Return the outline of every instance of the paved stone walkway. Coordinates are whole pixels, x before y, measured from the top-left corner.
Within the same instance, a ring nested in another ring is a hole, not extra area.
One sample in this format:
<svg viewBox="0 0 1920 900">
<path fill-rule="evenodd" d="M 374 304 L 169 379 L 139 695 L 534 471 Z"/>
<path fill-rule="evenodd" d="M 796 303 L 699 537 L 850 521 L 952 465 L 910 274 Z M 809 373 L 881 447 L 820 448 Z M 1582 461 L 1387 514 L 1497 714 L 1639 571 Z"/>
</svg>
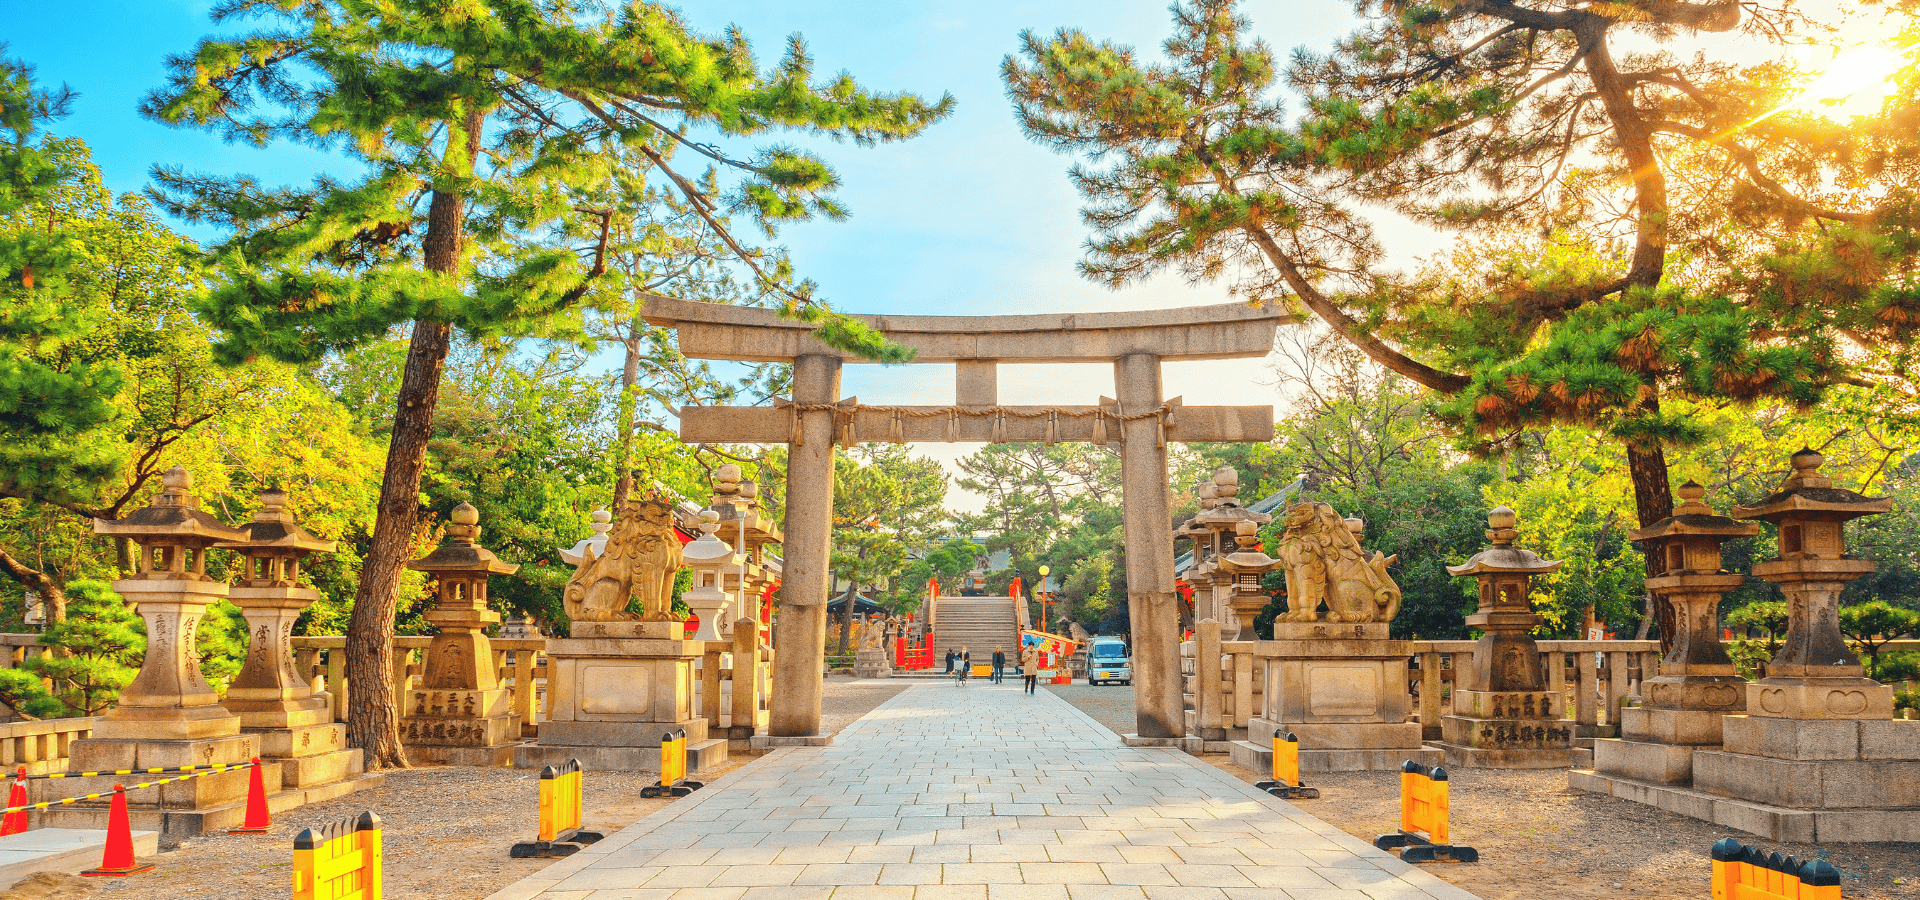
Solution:
<svg viewBox="0 0 1920 900">
<path fill-rule="evenodd" d="M 841 732 L 830 747 L 776 750 L 576 855 L 492 895 L 489 900 L 1423 900 L 1473 900 L 1468 894 L 1179 751 L 1124 748 L 1115 735 L 1059 698 L 976 682 L 965 687 L 932 684 L 904 691 Z"/>
</svg>

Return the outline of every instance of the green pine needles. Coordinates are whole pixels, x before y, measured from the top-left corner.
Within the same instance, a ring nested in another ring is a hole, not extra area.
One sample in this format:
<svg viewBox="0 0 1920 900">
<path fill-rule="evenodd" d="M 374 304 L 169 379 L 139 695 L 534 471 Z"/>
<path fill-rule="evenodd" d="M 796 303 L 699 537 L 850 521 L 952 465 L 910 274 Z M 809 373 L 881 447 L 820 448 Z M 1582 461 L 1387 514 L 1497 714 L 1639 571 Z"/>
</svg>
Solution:
<svg viewBox="0 0 1920 900">
<path fill-rule="evenodd" d="M 736 153 L 694 135 L 736 140 L 783 130 L 826 135 L 864 146 L 909 138 L 950 113 L 952 100 L 870 92 L 845 75 L 815 83 L 812 60 L 796 37 L 779 63 L 763 72 L 743 34 L 696 35 L 676 12 L 652 3 L 632 3 L 607 16 L 571 2 L 240 3 L 221 4 L 215 22 L 263 21 L 263 29 L 241 38 L 205 39 L 194 52 L 170 59 L 170 84 L 147 98 L 142 111 L 163 122 L 208 128 L 236 141 L 301 140 L 349 153 L 360 171 L 323 177 L 307 188 L 267 188 L 246 177 L 220 178 L 164 168 L 156 172 L 160 202 L 184 220 L 226 226 L 231 236 L 208 251 L 219 277 L 206 305 L 232 359 L 263 354 L 302 364 L 376 338 L 395 325 L 421 319 L 451 324 L 476 337 L 525 334 L 543 318 L 589 300 L 587 286 L 607 273 L 609 211 L 579 201 L 611 180 L 607 162 L 618 155 L 639 160 L 684 196 L 731 243 L 727 212 L 771 230 L 781 223 L 846 215 L 832 193 L 839 179 L 822 158 L 786 146 L 763 146 Z M 905 357 L 858 321 L 827 311 L 805 282 L 780 286 L 796 316 L 821 326 L 820 337 L 850 351 L 898 360 Z M 434 196 L 460 197 L 450 266 L 429 264 Z M 709 189 L 679 170 L 685 155 L 727 176 L 724 188 Z"/>
<path fill-rule="evenodd" d="M 122 372 L 77 350 L 97 329 L 104 312 L 78 295 L 74 281 L 85 278 L 89 256 L 86 244 L 65 224 L 32 215 L 51 200 L 72 174 L 70 161 L 40 135 L 42 125 L 68 112 L 71 93 L 37 88 L 30 67 L 4 56 L 0 43 L 0 496 L 45 498 L 64 503 L 85 503 L 95 499 L 98 484 L 118 473 L 124 454 L 108 430 L 120 414 L 113 401 L 125 384 Z"/>
</svg>

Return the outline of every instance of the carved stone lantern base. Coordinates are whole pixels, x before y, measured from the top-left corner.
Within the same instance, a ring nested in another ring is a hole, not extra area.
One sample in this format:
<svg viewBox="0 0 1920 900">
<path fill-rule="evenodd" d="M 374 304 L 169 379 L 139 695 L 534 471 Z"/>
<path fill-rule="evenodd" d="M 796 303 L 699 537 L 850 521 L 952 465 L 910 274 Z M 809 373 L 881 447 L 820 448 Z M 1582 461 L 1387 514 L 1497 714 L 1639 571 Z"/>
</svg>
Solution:
<svg viewBox="0 0 1920 900">
<path fill-rule="evenodd" d="M 1449 765 L 1498 768 L 1563 768 L 1568 765 L 1573 723 L 1562 719 L 1564 699 L 1550 691 L 1480 691 L 1456 689 L 1452 695 L 1453 714 L 1441 716 L 1442 744 Z"/>
<path fill-rule="evenodd" d="M 521 717 L 511 712 L 511 694 L 507 689 L 465 690 L 422 688 L 406 690 L 404 700 L 406 714 L 401 718 L 400 731 L 411 762 L 441 765 L 466 765 L 503 767 L 511 764 L 513 744 L 519 740 Z"/>
<path fill-rule="evenodd" d="M 1262 713 L 1248 721 L 1248 742 L 1235 742 L 1230 750 L 1239 764 L 1255 767 L 1269 763 L 1274 731 L 1291 732 L 1300 740 L 1301 771 L 1397 770 L 1408 758 L 1427 766 L 1440 763 L 1440 754 L 1422 745 L 1421 725 L 1409 720 L 1411 709 L 1405 686 L 1411 642 L 1388 640 L 1388 623 L 1275 622 L 1273 653 L 1267 657 Z"/>
<path fill-rule="evenodd" d="M 664 733 L 684 730 L 687 739 L 689 776 L 727 760 L 727 740 L 709 740 L 708 721 L 694 709 L 695 671 L 708 643 L 683 639 L 684 624 L 677 621 L 574 622 L 571 638 L 552 638 L 547 642 L 549 717 L 540 723 L 537 743 L 515 748 L 513 765 L 522 768 L 536 768 L 576 758 L 590 770 L 658 771 L 661 740 Z"/>
<path fill-rule="evenodd" d="M 1661 663 L 1661 674 L 1642 683 L 1643 707 L 1620 710 L 1620 737 L 1597 739 L 1594 748 L 1594 771 L 1602 776 L 1653 785 L 1687 785 L 1693 782 L 1693 756 L 1700 749 L 1719 749 L 1723 739 L 1723 721 L 1747 709 L 1747 682 L 1735 673 L 1732 664 Z"/>
<path fill-rule="evenodd" d="M 176 734 L 182 727 L 211 723 L 208 711 L 216 711 L 237 730 L 238 720 L 217 706 L 173 710 L 134 708 L 115 718 L 114 737 L 74 740 L 69 749 L 68 772 L 80 772 L 236 764 L 264 755 L 259 735 L 238 733 L 201 738 L 130 737 L 142 731 L 155 735 Z M 176 782 L 127 794 L 138 828 L 162 827 L 172 839 L 237 826 L 243 821 L 251 773 L 245 768 Z M 34 802 L 112 790 L 113 783 L 130 784 L 137 779 L 117 774 L 33 782 Z M 87 816 L 105 811 L 69 808 L 48 810 L 40 824 L 62 827 L 103 827 Z M 279 760 L 267 760 L 263 765 L 265 784 L 275 793 L 284 776 Z"/>
</svg>

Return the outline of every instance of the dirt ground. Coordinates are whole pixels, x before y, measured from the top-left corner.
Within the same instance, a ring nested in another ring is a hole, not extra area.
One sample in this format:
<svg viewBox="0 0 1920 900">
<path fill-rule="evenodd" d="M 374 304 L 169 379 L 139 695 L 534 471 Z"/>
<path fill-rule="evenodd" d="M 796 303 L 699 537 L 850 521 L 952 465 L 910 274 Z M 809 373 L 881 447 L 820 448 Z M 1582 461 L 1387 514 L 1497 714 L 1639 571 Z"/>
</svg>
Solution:
<svg viewBox="0 0 1920 900">
<path fill-rule="evenodd" d="M 145 860 L 157 866 L 152 872 L 121 879 L 39 876 L 0 893 L 0 900 L 69 900 L 84 897 L 175 897 L 257 900 L 289 896 L 292 839 L 301 829 L 374 810 L 382 819 L 385 897 L 396 900 L 476 900 L 549 866 L 553 860 L 508 858 L 510 845 L 535 837 L 539 774 L 533 771 L 455 767 L 424 767 L 390 772 L 383 787 L 281 814 L 268 835 L 205 835 Z M 584 822 L 611 834 L 674 801 L 638 799 L 640 789 L 657 781 L 655 773 L 588 772 L 583 786 Z M 911 684 L 904 681 L 859 681 L 839 676 L 828 679 L 822 705 L 822 729 L 835 733 Z M 703 774 L 710 779 L 750 761 L 751 757 L 733 756 L 723 769 Z"/>
<path fill-rule="evenodd" d="M 1564 770 L 1523 770 L 1450 769 L 1451 830 L 1454 843 L 1475 847 L 1481 855 L 1477 864 L 1435 864 L 1429 868 L 1435 875 L 1487 900 L 1612 900 L 1619 897 L 1702 898 L 1710 896 L 1708 847 L 1727 836 L 1775 852 L 1809 859 L 1823 850 L 1843 876 L 1843 896 L 1863 900 L 1920 897 L 1920 845 L 1904 843 L 1829 844 L 1823 847 L 1775 843 L 1640 804 L 1569 789 Z M 1399 776 L 1397 772 L 1307 774 L 1302 778 L 1321 791 L 1321 799 L 1295 801 L 1300 807 L 1351 834 L 1367 839 L 1399 828 Z M 1133 699 L 1130 687 L 1077 685 L 1048 687 L 1108 727 L 1123 733 L 1134 729 Z M 1268 777 L 1233 765 L 1223 753 L 1203 758 L 1221 770 L 1250 783 Z"/>
</svg>

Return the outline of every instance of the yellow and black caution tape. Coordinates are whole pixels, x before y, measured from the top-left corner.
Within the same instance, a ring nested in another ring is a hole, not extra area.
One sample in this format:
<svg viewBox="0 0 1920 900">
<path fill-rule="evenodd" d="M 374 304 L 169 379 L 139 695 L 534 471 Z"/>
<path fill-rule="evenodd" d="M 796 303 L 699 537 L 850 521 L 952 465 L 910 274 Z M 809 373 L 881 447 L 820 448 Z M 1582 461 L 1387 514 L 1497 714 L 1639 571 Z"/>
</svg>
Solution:
<svg viewBox="0 0 1920 900">
<path fill-rule="evenodd" d="M 248 763 L 170 767 L 158 767 L 138 769 L 71 772 L 16 776 L 31 779 L 50 779 L 137 775 L 189 773 L 198 772 L 204 774 L 226 771 L 254 764 Z"/>
<path fill-rule="evenodd" d="M 136 790 L 231 771 L 244 770 L 261 764 L 256 760 L 241 763 L 206 766 L 180 767 L 157 770 L 163 773 L 168 771 L 182 773 L 173 777 L 123 786 L 113 790 L 91 793 L 85 795 L 0 809 L 0 815 L 29 810 L 43 810 L 52 807 L 108 797 L 115 793 Z M 68 773 L 62 777 L 80 777 L 95 775 L 132 774 L 128 772 L 98 772 L 94 773 Z M 142 773 L 156 770 L 133 770 Z"/>
</svg>

